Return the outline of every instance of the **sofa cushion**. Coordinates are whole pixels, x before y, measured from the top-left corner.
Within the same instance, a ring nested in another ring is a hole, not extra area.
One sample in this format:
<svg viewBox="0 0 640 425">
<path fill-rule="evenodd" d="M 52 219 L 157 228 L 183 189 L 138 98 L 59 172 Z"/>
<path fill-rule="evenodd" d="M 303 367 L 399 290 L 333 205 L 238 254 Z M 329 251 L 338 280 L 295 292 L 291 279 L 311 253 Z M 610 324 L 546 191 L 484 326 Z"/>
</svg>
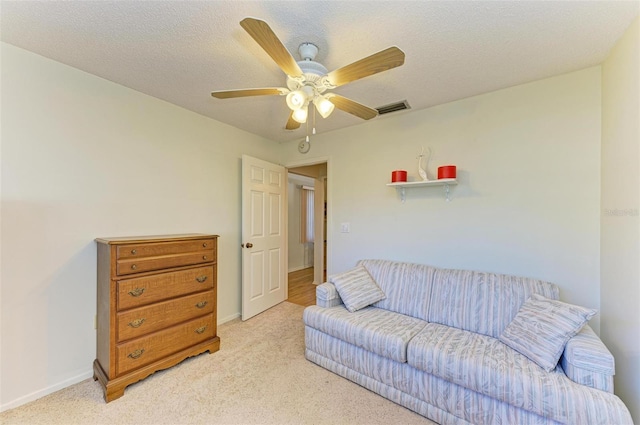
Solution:
<svg viewBox="0 0 640 425">
<path fill-rule="evenodd" d="M 359 266 L 351 270 L 330 277 L 330 282 L 334 284 L 345 306 L 350 312 L 354 312 L 372 304 L 385 298 L 385 294 L 376 283 L 364 267 Z"/>
<path fill-rule="evenodd" d="M 433 279 L 433 287 L 429 301 L 427 321 L 446 325 L 498 338 L 517 313 L 521 305 L 534 293 L 540 294 L 552 299 L 559 299 L 559 288 L 554 284 L 534 279 L 493 273 L 460 270 L 436 269 Z"/>
<path fill-rule="evenodd" d="M 432 289 L 433 276 L 436 268 L 425 265 L 387 260 L 366 259 L 358 261 L 358 265 L 365 267 L 386 295 L 385 299 L 375 303 L 374 306 L 425 320 L 428 315 L 427 309 Z"/>
<path fill-rule="evenodd" d="M 324 308 L 317 306 L 309 306 L 304 311 L 303 320 L 306 325 L 339 339 L 380 355 L 401 362 L 406 362 L 407 343 L 426 325 L 425 321 L 374 307 L 367 307 L 352 313 L 343 306 Z"/>
<path fill-rule="evenodd" d="M 612 394 L 602 391 L 598 391 L 575 383 L 568 379 L 559 366 L 550 372 L 545 371 L 531 360 L 492 337 L 429 322 L 408 344 L 407 363 L 416 368 L 477 392 L 562 423 L 569 423 L 580 415 L 579 421 L 572 423 L 592 423 L 597 414 L 594 410 L 597 406 L 610 405 L 612 411 L 619 409 L 620 401 Z M 567 406 L 571 406 L 571 411 L 567 411 Z"/>
<path fill-rule="evenodd" d="M 570 304 L 533 294 L 522 306 L 516 316 L 499 337 L 502 342 L 534 361 L 541 367 L 547 371 L 554 369 L 558 362 L 568 340 L 578 333 L 590 318 L 596 314 L 596 310 Z"/>
</svg>

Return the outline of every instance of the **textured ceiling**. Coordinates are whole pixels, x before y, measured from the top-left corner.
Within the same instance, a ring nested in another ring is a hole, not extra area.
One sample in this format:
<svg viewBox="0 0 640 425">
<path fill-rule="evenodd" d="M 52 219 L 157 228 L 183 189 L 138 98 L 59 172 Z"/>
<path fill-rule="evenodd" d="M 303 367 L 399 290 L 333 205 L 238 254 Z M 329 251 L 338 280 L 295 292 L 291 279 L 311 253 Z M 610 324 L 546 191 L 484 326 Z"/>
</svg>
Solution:
<svg viewBox="0 0 640 425">
<path fill-rule="evenodd" d="M 297 45 L 309 41 L 321 47 L 316 59 L 331 71 L 395 44 L 407 54 L 404 66 L 339 87 L 335 92 L 371 107 L 376 107 L 406 99 L 415 110 L 600 64 L 617 40 L 638 14 L 640 1 L 214 1 L 73 1 L 55 2 L 3 1 L 0 5 L 1 39 L 6 42 L 275 141 L 287 141 L 305 137 L 305 125 L 294 131 L 284 130 L 288 111 L 283 97 L 269 96 L 221 100 L 212 98 L 209 93 L 214 90 L 280 86 L 285 88 L 285 76 L 270 58 L 240 26 L 239 21 L 248 16 L 265 20 L 297 60 Z M 329 118 L 316 120 L 317 131 L 324 132 L 364 122 L 337 109 Z"/>
</svg>

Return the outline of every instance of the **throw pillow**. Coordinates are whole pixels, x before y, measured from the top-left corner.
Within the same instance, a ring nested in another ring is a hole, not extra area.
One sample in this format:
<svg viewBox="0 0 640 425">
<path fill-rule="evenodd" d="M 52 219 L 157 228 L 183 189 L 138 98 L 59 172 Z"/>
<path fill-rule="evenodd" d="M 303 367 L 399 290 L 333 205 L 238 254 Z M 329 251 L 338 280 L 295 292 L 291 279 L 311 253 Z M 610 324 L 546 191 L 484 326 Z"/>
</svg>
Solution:
<svg viewBox="0 0 640 425">
<path fill-rule="evenodd" d="M 595 310 L 550 299 L 534 293 L 521 307 L 515 317 L 499 337 L 500 341 L 529 358 L 548 372 L 555 368 L 569 339 L 578 333 L 590 318 L 597 314 Z"/>
<path fill-rule="evenodd" d="M 364 267 L 360 266 L 346 272 L 336 275 L 330 277 L 330 282 L 334 284 L 346 308 L 352 313 L 387 297 Z"/>
</svg>

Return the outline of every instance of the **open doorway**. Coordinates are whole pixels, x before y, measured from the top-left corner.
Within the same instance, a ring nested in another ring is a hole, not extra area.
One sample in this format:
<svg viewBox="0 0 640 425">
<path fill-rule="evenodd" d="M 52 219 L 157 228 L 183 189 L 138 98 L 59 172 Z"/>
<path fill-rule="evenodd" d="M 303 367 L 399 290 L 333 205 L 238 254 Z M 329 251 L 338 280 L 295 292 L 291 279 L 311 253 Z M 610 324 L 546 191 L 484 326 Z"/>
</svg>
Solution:
<svg viewBox="0 0 640 425">
<path fill-rule="evenodd" d="M 288 301 L 306 306 L 315 304 L 315 286 L 326 281 L 327 233 L 327 161 L 315 164 L 305 165 L 288 168 L 288 238 L 289 288 Z"/>
</svg>

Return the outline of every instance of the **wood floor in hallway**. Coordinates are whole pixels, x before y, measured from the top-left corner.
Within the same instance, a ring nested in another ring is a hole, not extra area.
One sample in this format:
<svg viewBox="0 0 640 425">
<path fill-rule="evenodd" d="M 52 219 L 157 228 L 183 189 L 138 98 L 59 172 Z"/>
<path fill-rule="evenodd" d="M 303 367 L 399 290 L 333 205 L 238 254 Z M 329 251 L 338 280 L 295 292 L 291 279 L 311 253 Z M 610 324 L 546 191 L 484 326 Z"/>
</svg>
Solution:
<svg viewBox="0 0 640 425">
<path fill-rule="evenodd" d="M 316 285 L 313 284 L 313 275 L 314 269 L 312 267 L 292 272 L 288 274 L 288 300 L 289 302 L 304 306 L 315 305 L 315 295 Z"/>
</svg>

